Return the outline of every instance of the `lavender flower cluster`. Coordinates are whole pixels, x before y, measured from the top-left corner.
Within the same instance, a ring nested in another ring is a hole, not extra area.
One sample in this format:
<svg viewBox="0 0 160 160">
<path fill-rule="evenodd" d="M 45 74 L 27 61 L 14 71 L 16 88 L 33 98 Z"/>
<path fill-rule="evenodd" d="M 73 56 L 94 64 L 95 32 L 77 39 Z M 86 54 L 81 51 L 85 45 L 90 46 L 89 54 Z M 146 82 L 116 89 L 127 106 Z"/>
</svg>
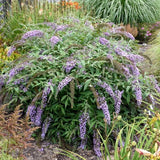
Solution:
<svg viewBox="0 0 160 160">
<path fill-rule="evenodd" d="M 118 47 L 114 49 L 115 53 L 120 56 L 125 57 L 131 61 L 131 62 L 135 63 L 142 62 L 144 59 L 142 56 L 133 54 L 128 54 L 120 48 L 118 48 Z"/>
<path fill-rule="evenodd" d="M 134 36 L 130 33 L 125 31 L 122 31 L 120 30 L 124 28 L 121 27 L 116 27 L 118 28 L 113 28 L 111 31 L 112 34 L 118 34 L 123 35 L 128 38 L 132 40 L 135 40 Z"/>
<path fill-rule="evenodd" d="M 44 33 L 42 31 L 38 30 L 31 30 L 33 31 L 29 31 L 24 34 L 21 39 L 24 40 L 26 40 L 33 37 L 43 37 L 44 35 Z"/>
<path fill-rule="evenodd" d="M 81 140 L 85 139 L 86 129 L 86 124 L 89 117 L 89 114 L 87 113 L 83 113 L 80 118 L 79 120 L 80 132 L 80 136 Z"/>
<path fill-rule="evenodd" d="M 11 79 L 21 71 L 25 69 L 25 67 L 29 65 L 31 63 L 25 62 L 19 66 L 17 66 L 14 68 L 10 70 L 9 75 L 9 79 L 7 83 L 9 83 Z"/>
<path fill-rule="evenodd" d="M 59 37 L 55 36 L 53 36 L 53 38 L 52 36 L 50 40 L 52 47 L 57 44 L 57 43 L 61 41 L 61 39 Z"/>
<path fill-rule="evenodd" d="M 68 25 L 58 25 L 55 30 L 55 32 L 62 31 L 63 31 L 69 27 Z"/>
<path fill-rule="evenodd" d="M 12 55 L 11 54 L 16 50 L 16 47 L 14 46 L 10 46 L 12 47 L 8 50 L 7 55 L 8 57 Z"/>
<path fill-rule="evenodd" d="M 37 112 L 36 113 L 35 120 L 34 124 L 37 126 L 40 126 L 41 124 L 41 118 L 43 111 L 43 110 L 40 105 L 38 108 L 37 106 Z"/>
<path fill-rule="evenodd" d="M 19 78 L 21 79 L 16 79 L 14 82 L 15 85 L 19 85 L 21 83 L 29 81 L 28 80 L 28 78 L 24 79 L 26 78 Z"/>
<path fill-rule="evenodd" d="M 62 90 L 67 84 L 68 86 L 68 83 L 74 78 L 72 77 L 67 76 L 67 77 L 60 82 L 58 86 L 58 92 Z"/>
<path fill-rule="evenodd" d="M 111 45 L 110 44 L 109 40 L 106 39 L 102 37 L 99 38 L 99 43 L 103 45 L 106 45 L 109 49 Z"/>
<path fill-rule="evenodd" d="M 52 28 L 52 29 L 56 29 L 56 25 L 57 26 L 55 23 L 51 22 L 45 22 L 42 24 L 44 24 Z"/>
<path fill-rule="evenodd" d="M 101 108 L 105 117 L 105 119 L 108 125 L 109 124 L 110 126 L 110 115 L 107 103 L 105 100 L 105 97 L 98 97 L 98 102 L 100 106 L 99 105 L 100 110 Z"/>
<path fill-rule="evenodd" d="M 122 95 L 124 91 L 122 91 L 116 90 L 115 93 L 115 98 L 114 96 L 115 104 L 115 113 L 118 114 L 119 114 L 120 110 L 120 107 L 122 102 L 121 98 L 122 100 Z"/>
<path fill-rule="evenodd" d="M 26 114 L 29 115 L 31 121 L 34 125 L 39 126 L 41 125 L 41 118 L 43 111 L 43 110 L 40 106 L 38 107 L 34 106 L 36 105 L 31 105 L 29 106 L 28 106 Z"/>
<path fill-rule="evenodd" d="M 113 91 L 111 87 L 105 82 L 100 81 L 96 84 L 106 90 L 107 93 L 113 98 L 115 105 L 115 112 L 118 114 L 120 111 L 121 101 L 122 103 L 121 99 L 123 92 L 123 91 L 116 90 L 115 93 Z M 105 105 L 108 107 L 106 103 Z"/>
<path fill-rule="evenodd" d="M 42 130 L 41 137 L 42 141 L 44 139 L 47 132 L 50 124 L 51 122 L 51 118 L 47 117 L 44 122 L 42 126 Z"/>
<path fill-rule="evenodd" d="M 114 100 L 114 93 L 112 89 L 106 82 L 102 82 L 100 79 L 97 83 L 97 85 L 101 87 L 106 90 L 106 91 Z"/>
<path fill-rule="evenodd" d="M 99 135 L 97 131 L 95 129 L 93 132 L 93 147 L 95 154 L 99 157 L 101 157 L 102 156 L 100 148 L 101 147 L 101 143 Z"/>
<path fill-rule="evenodd" d="M 130 68 L 133 76 L 134 81 L 133 79 L 132 84 L 132 86 L 134 90 L 137 102 L 137 105 L 140 106 L 142 102 L 142 92 L 140 87 L 139 80 L 138 78 L 140 74 L 139 70 L 136 65 L 135 62 L 133 65 L 129 65 Z"/>
<path fill-rule="evenodd" d="M 76 66 L 77 62 L 76 60 L 69 60 L 69 62 L 68 60 L 63 68 L 65 69 L 66 73 L 68 73 Z"/>
<path fill-rule="evenodd" d="M 45 87 L 43 91 L 42 98 L 42 104 L 43 108 L 46 107 L 47 103 L 47 96 L 50 94 L 51 90 L 51 86 L 54 86 L 52 82 L 51 83 L 51 79 L 48 83 L 48 86 Z"/>
<path fill-rule="evenodd" d="M 29 115 L 30 117 L 31 122 L 34 123 L 35 121 L 36 110 L 36 106 L 34 105 L 29 105 L 27 109 L 26 115 Z"/>
</svg>

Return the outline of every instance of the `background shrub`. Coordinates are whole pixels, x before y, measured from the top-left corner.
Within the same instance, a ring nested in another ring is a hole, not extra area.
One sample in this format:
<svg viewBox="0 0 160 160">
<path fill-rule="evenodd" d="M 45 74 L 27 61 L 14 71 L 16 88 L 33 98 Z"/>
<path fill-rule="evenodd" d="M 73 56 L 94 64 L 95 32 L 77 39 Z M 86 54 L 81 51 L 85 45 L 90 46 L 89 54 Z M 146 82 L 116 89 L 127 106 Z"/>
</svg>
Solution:
<svg viewBox="0 0 160 160">
<path fill-rule="evenodd" d="M 158 19 L 160 18 L 159 16 L 160 14 L 159 9 L 160 11 L 160 1 L 158 0 L 152 0 L 154 1 L 146 0 L 129 0 L 131 1 L 123 0 L 98 0 L 100 1 L 94 0 L 85 0 L 84 3 L 89 12 L 91 11 L 91 13 L 93 16 L 97 16 L 101 18 L 108 17 L 113 22 L 117 24 L 123 23 L 124 24 L 128 24 L 135 25 L 143 23 L 150 23 L 154 22 Z"/>
</svg>

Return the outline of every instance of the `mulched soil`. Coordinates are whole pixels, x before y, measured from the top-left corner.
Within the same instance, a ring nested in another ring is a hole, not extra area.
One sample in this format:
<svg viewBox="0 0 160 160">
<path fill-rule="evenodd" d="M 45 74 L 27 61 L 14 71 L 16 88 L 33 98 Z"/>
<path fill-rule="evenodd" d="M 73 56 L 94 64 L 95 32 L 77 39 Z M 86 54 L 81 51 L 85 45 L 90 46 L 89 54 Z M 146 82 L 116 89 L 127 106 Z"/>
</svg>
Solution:
<svg viewBox="0 0 160 160">
<path fill-rule="evenodd" d="M 51 144 L 48 142 L 41 142 L 43 143 L 39 146 L 35 144 L 37 143 L 33 142 L 32 145 L 32 147 L 27 147 L 29 148 L 25 149 L 23 153 L 26 158 L 26 160 L 71 160 L 71 158 L 65 156 L 59 153 L 58 148 L 60 148 L 61 147 L 57 144 Z M 103 160 L 100 158 L 96 157 L 96 156 L 92 150 L 79 150 L 75 152 L 80 155 L 87 160 Z M 80 159 L 82 158 L 77 158 L 77 160 Z"/>
</svg>

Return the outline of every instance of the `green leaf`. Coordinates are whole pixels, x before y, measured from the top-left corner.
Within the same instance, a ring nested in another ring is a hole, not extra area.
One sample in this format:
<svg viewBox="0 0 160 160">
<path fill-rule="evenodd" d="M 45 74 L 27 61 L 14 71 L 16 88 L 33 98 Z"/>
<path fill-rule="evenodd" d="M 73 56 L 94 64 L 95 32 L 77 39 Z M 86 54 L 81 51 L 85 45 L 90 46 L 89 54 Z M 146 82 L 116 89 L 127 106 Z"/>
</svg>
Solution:
<svg viewBox="0 0 160 160">
<path fill-rule="evenodd" d="M 91 79 L 89 79 L 85 82 L 84 87 L 84 92 L 86 90 L 89 85 L 91 81 Z"/>
</svg>

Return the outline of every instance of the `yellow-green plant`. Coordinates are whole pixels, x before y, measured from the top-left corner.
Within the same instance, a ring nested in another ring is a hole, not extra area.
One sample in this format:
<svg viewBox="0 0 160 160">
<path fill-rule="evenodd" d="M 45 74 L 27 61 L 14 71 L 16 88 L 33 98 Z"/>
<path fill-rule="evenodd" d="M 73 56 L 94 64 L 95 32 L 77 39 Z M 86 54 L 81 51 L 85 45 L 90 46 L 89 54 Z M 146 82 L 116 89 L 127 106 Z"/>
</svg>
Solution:
<svg viewBox="0 0 160 160">
<path fill-rule="evenodd" d="M 159 48 L 160 40 L 160 32 L 158 31 L 156 32 L 157 36 L 151 41 L 150 42 L 148 46 L 149 46 L 147 50 L 146 50 L 144 54 L 149 57 L 149 58 L 151 62 L 151 63 L 149 66 L 146 62 L 144 68 L 148 73 L 151 73 L 157 75 L 160 73 L 160 46 Z"/>
</svg>

